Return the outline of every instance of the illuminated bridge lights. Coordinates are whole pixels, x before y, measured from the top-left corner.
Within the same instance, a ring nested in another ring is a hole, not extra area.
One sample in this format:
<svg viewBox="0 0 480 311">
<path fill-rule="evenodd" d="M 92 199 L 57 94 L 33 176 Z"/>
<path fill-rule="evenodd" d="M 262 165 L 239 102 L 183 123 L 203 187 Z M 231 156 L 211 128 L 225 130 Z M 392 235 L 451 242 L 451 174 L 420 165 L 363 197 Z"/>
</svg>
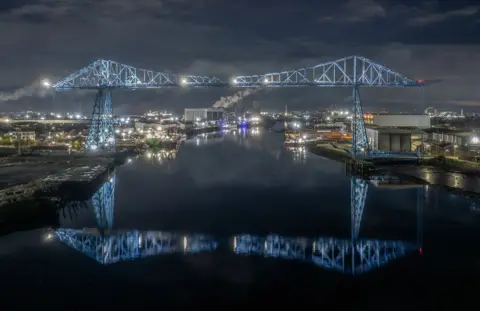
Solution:
<svg viewBox="0 0 480 311">
<path fill-rule="evenodd" d="M 245 88 L 268 87 L 353 87 L 353 114 L 352 118 L 353 126 L 352 153 L 354 157 L 361 155 L 367 155 L 370 150 L 366 134 L 359 91 L 359 87 L 414 87 L 423 86 L 423 80 L 412 80 L 386 67 L 361 56 L 352 56 L 311 66 L 293 70 L 256 75 L 236 76 L 231 78 L 231 83 L 225 83 L 216 77 L 172 74 L 137 68 L 109 60 L 99 59 L 52 85 L 44 83 L 45 87 L 51 87 L 57 91 L 66 91 L 74 89 L 96 89 L 97 93 L 92 116 L 92 124 L 86 142 L 88 152 L 115 152 L 115 137 L 113 133 L 112 118 L 104 116 L 113 114 L 111 99 L 111 90 L 116 89 L 140 89 L 175 87 L 199 88 L 208 87 L 226 87 Z"/>
</svg>

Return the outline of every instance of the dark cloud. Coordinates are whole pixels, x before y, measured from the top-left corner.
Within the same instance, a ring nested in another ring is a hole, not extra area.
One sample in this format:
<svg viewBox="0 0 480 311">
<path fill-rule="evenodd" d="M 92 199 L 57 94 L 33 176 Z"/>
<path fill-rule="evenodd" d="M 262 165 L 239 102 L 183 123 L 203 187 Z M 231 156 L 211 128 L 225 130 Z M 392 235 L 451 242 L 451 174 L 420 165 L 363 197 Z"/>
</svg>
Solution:
<svg viewBox="0 0 480 311">
<path fill-rule="evenodd" d="M 426 106 L 464 107 L 471 111 L 480 99 L 477 89 L 480 66 L 478 8 L 467 1 L 385 1 L 365 0 L 335 1 L 239 0 L 235 1 L 207 0 L 2 0 L 0 4 L 0 59 L 4 60 L 0 74 L 0 87 L 18 88 L 30 85 L 42 77 L 61 78 L 99 58 L 110 59 L 142 68 L 183 73 L 215 75 L 227 80 L 231 75 L 252 74 L 302 67 L 355 54 L 364 56 L 412 78 L 434 81 L 426 87 L 425 96 Z M 113 99 L 118 112 L 138 112 L 143 109 L 173 108 L 179 111 L 186 107 L 211 106 L 219 97 L 234 94 L 235 89 L 212 90 L 181 90 L 118 92 Z M 348 90 L 290 89 L 257 93 L 248 98 L 246 105 L 254 100 L 266 107 L 282 109 L 288 104 L 295 108 L 317 108 L 331 105 L 348 106 L 345 100 L 350 94 Z M 45 109 L 52 110 L 73 109 L 80 104 L 87 111 L 93 101 L 89 93 L 71 93 L 42 98 L 30 97 L 0 104 L 1 109 Z M 402 109 L 402 105 L 388 103 L 404 103 L 408 110 L 422 98 L 418 90 L 374 90 L 362 90 L 363 104 L 370 109 L 381 107 L 392 110 Z"/>
</svg>

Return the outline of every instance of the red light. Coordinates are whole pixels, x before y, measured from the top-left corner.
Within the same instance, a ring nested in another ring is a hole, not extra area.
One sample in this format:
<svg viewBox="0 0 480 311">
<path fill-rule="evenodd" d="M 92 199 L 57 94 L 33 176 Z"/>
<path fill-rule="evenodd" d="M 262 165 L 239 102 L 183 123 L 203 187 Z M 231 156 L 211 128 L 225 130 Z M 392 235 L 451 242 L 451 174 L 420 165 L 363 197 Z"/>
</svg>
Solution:
<svg viewBox="0 0 480 311">
<path fill-rule="evenodd" d="M 419 248 L 419 252 L 421 256 L 423 253 L 423 248 Z"/>
</svg>

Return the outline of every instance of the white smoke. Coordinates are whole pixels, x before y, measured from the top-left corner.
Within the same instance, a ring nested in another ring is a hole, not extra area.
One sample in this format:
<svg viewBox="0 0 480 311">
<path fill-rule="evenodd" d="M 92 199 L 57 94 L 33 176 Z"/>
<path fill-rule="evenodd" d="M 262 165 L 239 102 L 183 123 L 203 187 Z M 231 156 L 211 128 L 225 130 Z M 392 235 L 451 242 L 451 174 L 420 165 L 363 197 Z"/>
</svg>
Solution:
<svg viewBox="0 0 480 311">
<path fill-rule="evenodd" d="M 241 90 L 230 96 L 226 97 L 222 97 L 217 101 L 216 101 L 212 107 L 215 108 L 222 108 L 227 109 L 232 107 L 240 101 L 245 98 L 253 94 L 259 90 L 260 89 L 250 89 L 246 88 L 248 89 Z"/>
<path fill-rule="evenodd" d="M 31 84 L 15 90 L 11 92 L 0 92 L 0 102 L 15 101 L 25 97 L 36 96 L 40 97 L 44 97 L 51 93 L 51 89 L 44 85 L 44 80 L 39 79 Z"/>
</svg>

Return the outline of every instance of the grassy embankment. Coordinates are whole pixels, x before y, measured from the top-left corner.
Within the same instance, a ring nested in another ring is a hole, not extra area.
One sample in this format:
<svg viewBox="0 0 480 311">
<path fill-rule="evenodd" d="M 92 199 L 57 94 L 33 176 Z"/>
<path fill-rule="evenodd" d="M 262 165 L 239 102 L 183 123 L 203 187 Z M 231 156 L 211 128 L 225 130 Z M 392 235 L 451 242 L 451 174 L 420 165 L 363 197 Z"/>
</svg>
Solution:
<svg viewBox="0 0 480 311">
<path fill-rule="evenodd" d="M 480 175 L 480 162 L 475 162 L 457 159 L 448 157 L 440 156 L 438 157 L 422 160 L 421 160 L 420 164 L 425 165 L 432 166 L 443 169 L 443 170 L 448 171 L 461 172 L 459 173 L 467 174 Z"/>
<path fill-rule="evenodd" d="M 330 144 L 310 144 L 312 145 L 307 145 L 307 150 L 312 153 L 321 156 L 334 160 L 342 162 L 344 162 L 351 159 L 351 155 L 344 149 L 336 147 Z"/>
</svg>

